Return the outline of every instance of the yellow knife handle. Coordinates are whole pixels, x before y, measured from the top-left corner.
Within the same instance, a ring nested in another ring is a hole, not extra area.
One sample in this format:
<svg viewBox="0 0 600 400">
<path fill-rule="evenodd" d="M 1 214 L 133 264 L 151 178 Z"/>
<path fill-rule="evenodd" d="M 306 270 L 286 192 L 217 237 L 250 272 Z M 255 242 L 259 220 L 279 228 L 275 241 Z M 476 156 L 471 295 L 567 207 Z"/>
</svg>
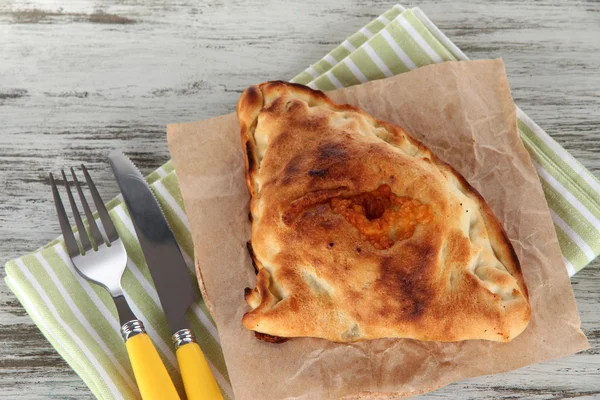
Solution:
<svg viewBox="0 0 600 400">
<path fill-rule="evenodd" d="M 161 359 L 158 353 L 144 329 L 142 321 L 134 320 L 124 324 L 121 330 L 137 384 L 143 400 L 181 400 L 168 372 Z"/>
<path fill-rule="evenodd" d="M 222 400 L 223 398 L 218 386 L 206 360 L 196 340 L 192 331 L 188 329 L 183 329 L 173 334 L 173 339 L 176 349 L 176 355 L 185 389 L 188 400 Z"/>
</svg>

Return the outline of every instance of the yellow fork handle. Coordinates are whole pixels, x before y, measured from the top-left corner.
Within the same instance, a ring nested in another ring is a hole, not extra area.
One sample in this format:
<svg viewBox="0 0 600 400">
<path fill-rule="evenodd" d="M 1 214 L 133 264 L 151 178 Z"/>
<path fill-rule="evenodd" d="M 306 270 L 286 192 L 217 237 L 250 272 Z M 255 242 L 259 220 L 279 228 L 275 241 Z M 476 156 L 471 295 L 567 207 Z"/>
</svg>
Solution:
<svg viewBox="0 0 600 400">
<path fill-rule="evenodd" d="M 140 333 L 127 339 L 125 344 L 138 386 L 143 400 L 180 400 L 178 393 L 162 361 L 148 335 L 144 333 Z"/>
<path fill-rule="evenodd" d="M 188 400 L 223 400 L 222 395 L 204 356 L 199 346 L 196 342 L 191 342 L 179 346 L 176 351 L 176 355 Z"/>
</svg>

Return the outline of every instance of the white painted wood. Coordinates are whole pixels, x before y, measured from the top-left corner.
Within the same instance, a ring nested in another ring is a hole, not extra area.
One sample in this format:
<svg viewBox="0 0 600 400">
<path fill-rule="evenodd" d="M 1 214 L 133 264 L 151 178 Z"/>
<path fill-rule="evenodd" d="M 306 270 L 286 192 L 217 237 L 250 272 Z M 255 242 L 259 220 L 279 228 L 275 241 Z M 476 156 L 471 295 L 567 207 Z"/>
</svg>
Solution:
<svg viewBox="0 0 600 400">
<path fill-rule="evenodd" d="M 106 154 L 115 147 L 128 152 L 146 174 L 168 159 L 164 125 L 169 122 L 195 120 L 231 112 L 241 91 L 250 84 L 271 79 L 289 79 L 394 3 L 374 0 L 219 1 L 117 0 L 102 1 L 0 0 L 0 261 L 5 261 L 33 249 L 56 237 L 58 231 L 46 173 L 83 162 L 90 166 L 106 200 L 118 193 L 106 162 Z M 503 57 L 516 104 L 600 177 L 600 3 L 592 1 L 422 1 L 405 1 L 404 6 L 419 6 L 471 59 Z M 593 347 L 586 352 L 567 358 L 534 365 L 511 373 L 463 381 L 426 395 L 422 399 L 517 399 L 600 398 L 600 263 L 596 262 L 572 279 L 584 329 Z M 0 281 L 0 399 L 91 399 L 89 391 L 42 337 L 4 283 Z M 26 11 L 39 8 L 47 13 Z"/>
</svg>

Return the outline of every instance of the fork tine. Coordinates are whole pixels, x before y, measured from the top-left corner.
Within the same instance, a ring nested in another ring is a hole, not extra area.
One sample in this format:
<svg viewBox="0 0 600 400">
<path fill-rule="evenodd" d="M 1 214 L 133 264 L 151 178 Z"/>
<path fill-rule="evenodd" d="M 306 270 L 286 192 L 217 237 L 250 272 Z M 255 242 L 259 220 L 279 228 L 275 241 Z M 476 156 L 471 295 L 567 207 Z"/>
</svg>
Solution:
<svg viewBox="0 0 600 400">
<path fill-rule="evenodd" d="M 85 214 L 92 234 L 93 239 L 96 245 L 99 246 L 105 242 L 100 231 L 96 223 L 88 203 L 84 195 L 79 181 L 75 173 L 73 168 L 71 166 L 70 170 Z"/>
<path fill-rule="evenodd" d="M 88 236 L 87 231 L 80 216 L 78 208 L 76 204 L 66 176 L 64 170 L 61 170 L 61 173 L 64 180 L 64 184 L 73 213 L 73 217 L 75 220 L 79 235 L 80 241 L 82 245 L 84 252 L 90 251 L 92 247 Z"/>
<path fill-rule="evenodd" d="M 70 225 L 62 202 L 52 174 L 50 172 L 49 176 L 53 195 L 56 209 L 61 229 L 65 243 L 66 247 L 70 257 L 80 255 L 80 250 L 75 239 L 72 229 Z"/>
<path fill-rule="evenodd" d="M 113 242 L 119 238 L 117 231 L 101 198 L 88 172 L 86 167 L 82 164 L 81 166 L 95 205 L 103 225 L 109 242 Z"/>
</svg>

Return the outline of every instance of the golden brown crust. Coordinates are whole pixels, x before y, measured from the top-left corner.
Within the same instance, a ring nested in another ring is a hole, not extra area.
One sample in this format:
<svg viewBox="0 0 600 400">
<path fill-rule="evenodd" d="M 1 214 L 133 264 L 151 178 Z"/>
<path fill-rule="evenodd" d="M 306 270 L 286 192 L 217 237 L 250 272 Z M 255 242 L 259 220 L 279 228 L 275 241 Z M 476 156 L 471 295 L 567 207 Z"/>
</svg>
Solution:
<svg viewBox="0 0 600 400">
<path fill-rule="evenodd" d="M 526 288 L 517 257 L 502 227 L 480 195 L 459 174 L 401 128 L 375 119 L 356 107 L 334 104 L 325 94 L 300 85 L 280 82 L 268 82 L 247 89 L 241 97 L 237 109 L 246 164 L 246 181 L 251 197 L 252 244 L 249 248 L 257 273 L 256 290 L 247 290 L 245 298 L 251 309 L 242 319 L 248 329 L 278 337 L 310 336 L 345 342 L 384 337 L 403 337 L 423 340 L 452 341 L 471 339 L 509 341 L 523 331 L 529 322 L 530 312 Z M 389 186 L 395 198 L 413 204 L 410 213 L 432 212 L 433 218 L 403 214 L 397 210 L 403 202 L 382 201 L 374 206 L 382 209 L 375 215 L 368 215 L 364 199 L 374 197 L 368 193 L 385 193 Z M 410 225 L 409 236 L 397 237 L 393 225 L 397 218 Z M 344 215 L 340 215 L 330 204 L 334 197 L 346 201 Z M 382 236 L 382 232 L 393 242 L 378 246 L 370 238 Z M 349 204 L 351 198 L 360 198 L 355 204 Z"/>
</svg>

